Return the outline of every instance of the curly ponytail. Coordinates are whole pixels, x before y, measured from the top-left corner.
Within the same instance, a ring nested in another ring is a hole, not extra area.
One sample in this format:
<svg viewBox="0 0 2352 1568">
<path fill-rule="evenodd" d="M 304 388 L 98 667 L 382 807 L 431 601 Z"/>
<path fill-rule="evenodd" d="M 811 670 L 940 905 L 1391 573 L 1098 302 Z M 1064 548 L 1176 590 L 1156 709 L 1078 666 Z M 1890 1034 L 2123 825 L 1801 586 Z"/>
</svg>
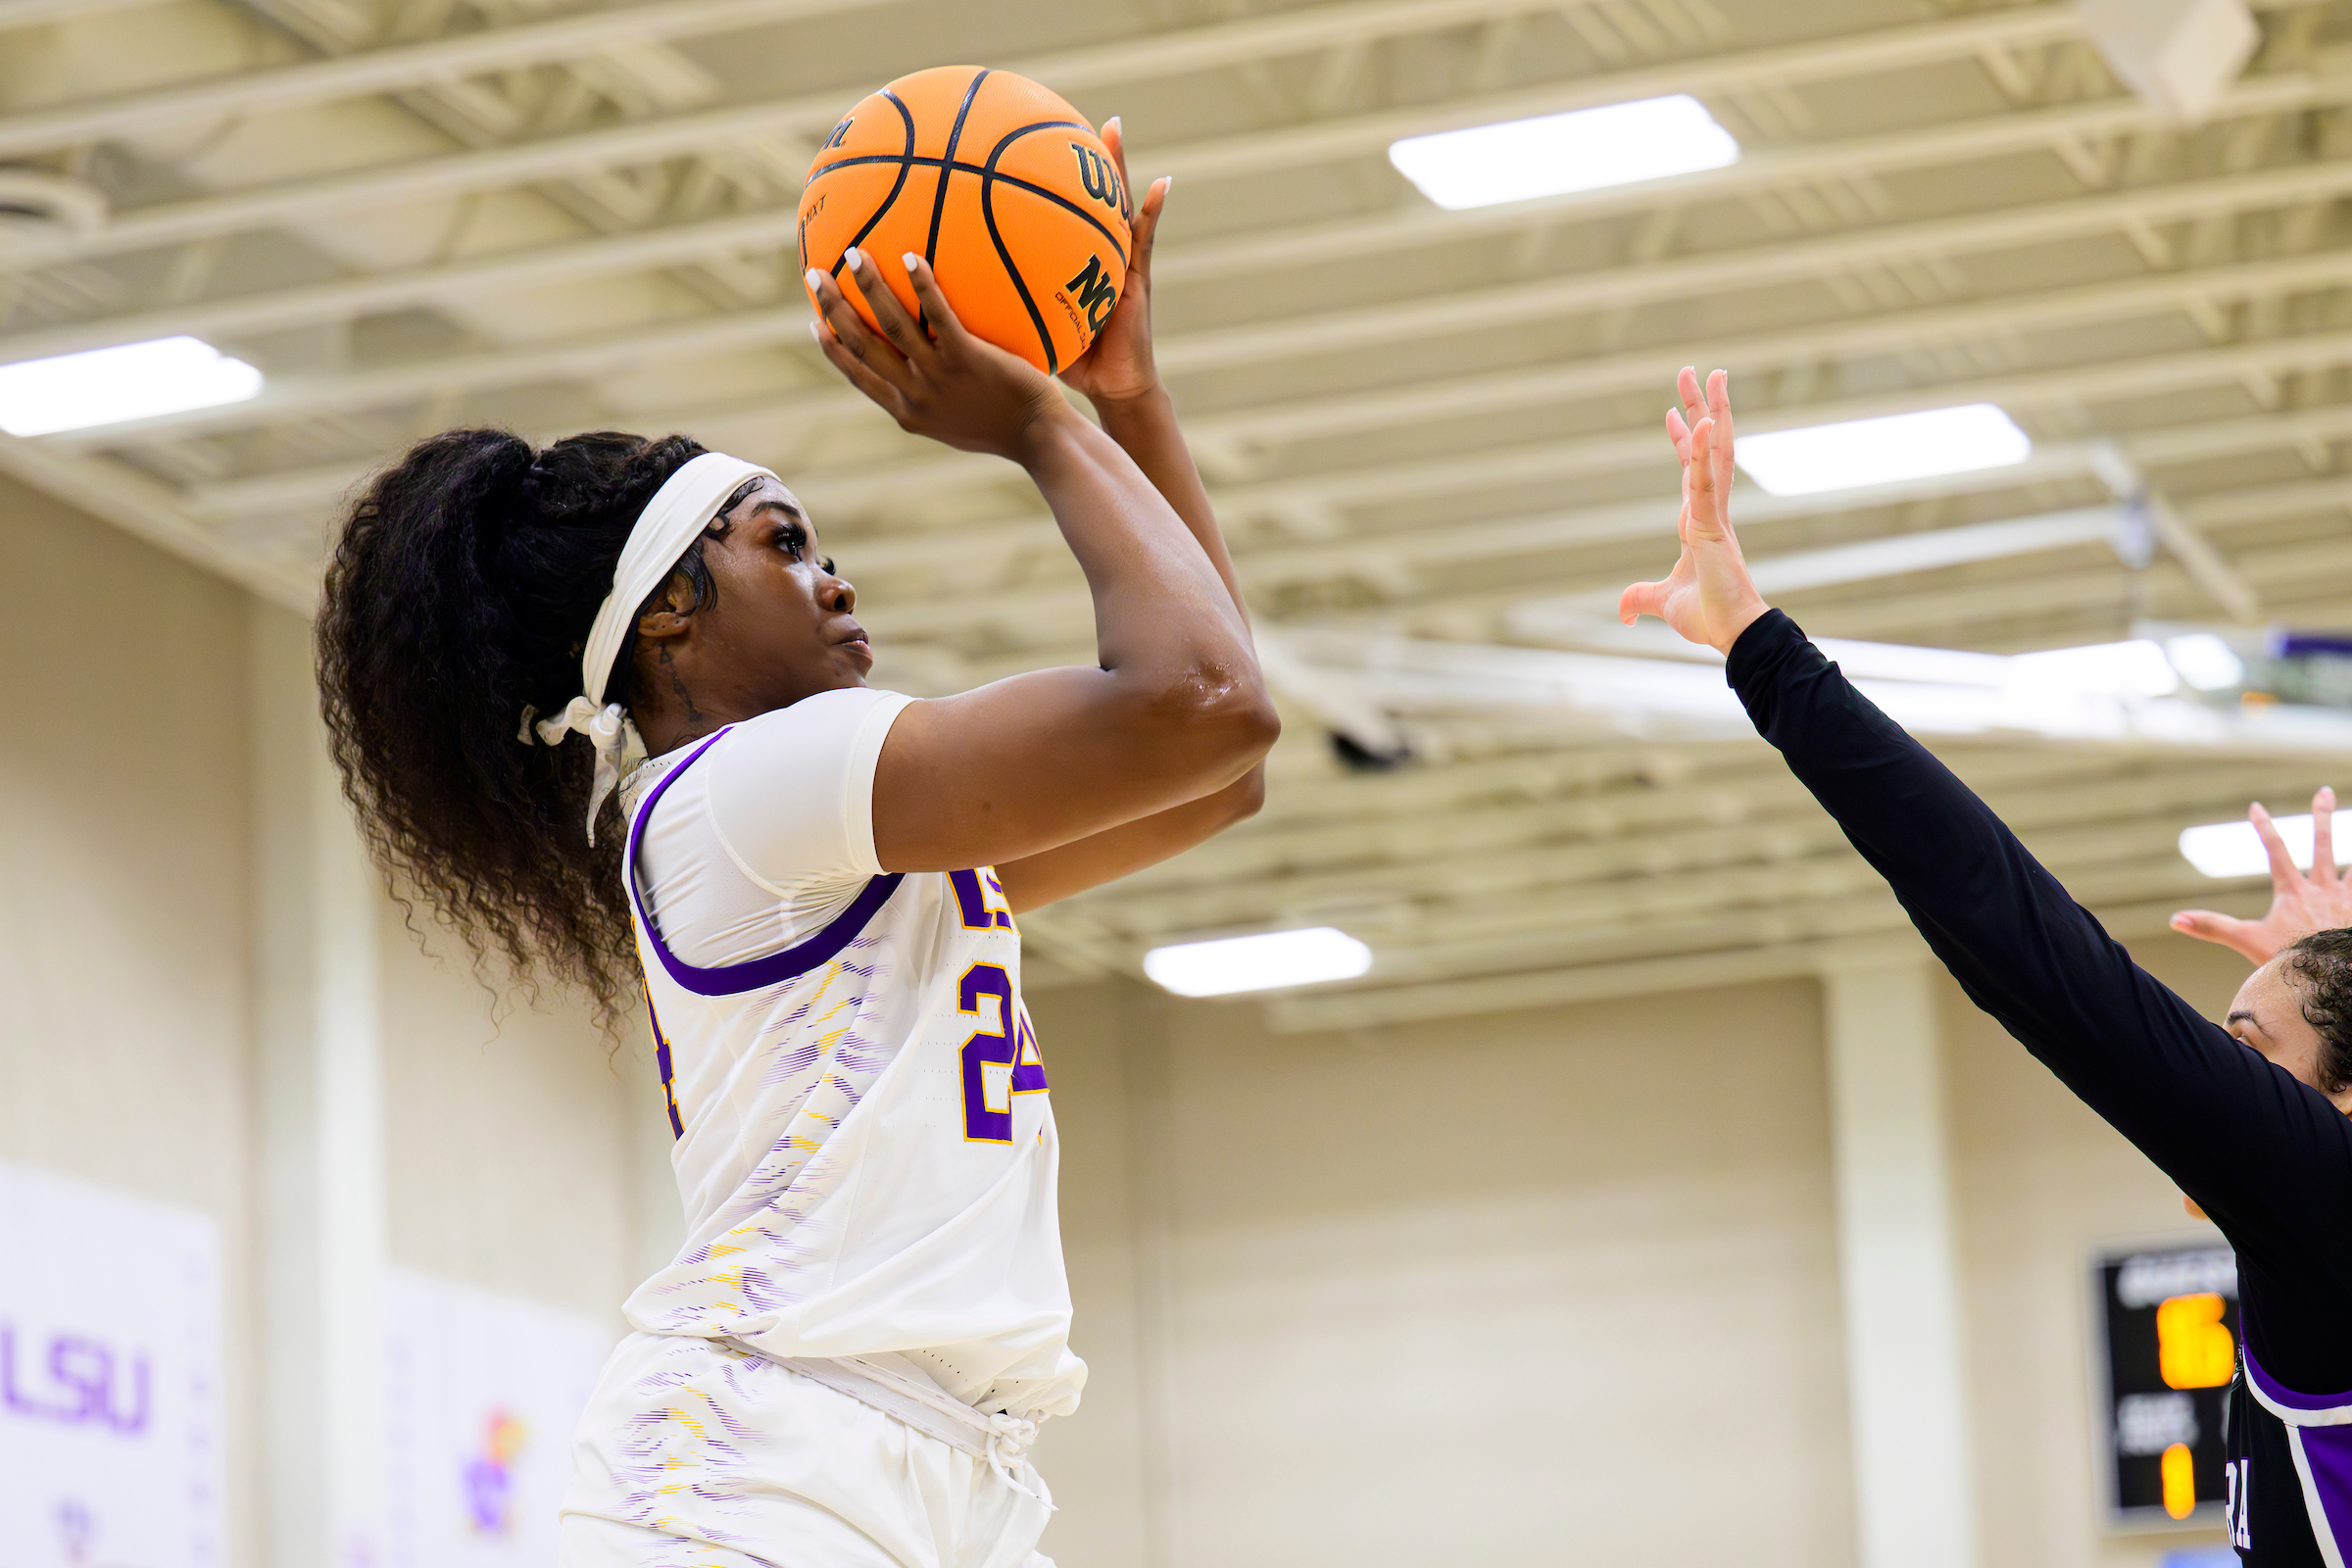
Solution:
<svg viewBox="0 0 2352 1568">
<path fill-rule="evenodd" d="M 586 990 L 609 1018 L 632 987 L 637 967 L 619 867 L 621 832 L 602 829 L 591 849 L 583 823 L 594 764 L 586 745 L 525 746 L 516 738 L 525 705 L 555 712 L 579 690 L 581 650 L 637 515 L 671 472 L 705 449 L 691 439 L 604 432 L 574 436 L 539 452 L 508 430 L 460 428 L 425 439 L 377 476 L 355 504 L 331 554 L 316 634 L 321 703 L 333 757 L 374 859 L 387 870 L 401 870 L 480 959 L 499 957 L 520 978 L 542 973 Z M 623 647 L 607 696 L 625 704 L 629 649 Z M 698 546 L 686 567 L 707 598 Z"/>
</svg>

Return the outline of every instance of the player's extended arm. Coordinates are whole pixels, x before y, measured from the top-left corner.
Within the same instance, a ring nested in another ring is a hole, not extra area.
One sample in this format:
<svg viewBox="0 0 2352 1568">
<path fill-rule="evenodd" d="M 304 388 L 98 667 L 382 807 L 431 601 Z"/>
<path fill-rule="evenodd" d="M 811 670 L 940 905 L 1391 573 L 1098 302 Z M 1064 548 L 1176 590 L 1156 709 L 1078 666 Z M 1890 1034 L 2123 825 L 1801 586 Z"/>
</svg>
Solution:
<svg viewBox="0 0 2352 1568">
<path fill-rule="evenodd" d="M 2313 798 L 2315 851 L 2310 873 L 2298 869 L 2265 808 L 2257 802 L 2249 807 L 2249 816 L 2266 848 L 2274 891 L 2273 906 L 2261 919 L 2246 920 L 2203 909 L 2178 911 L 2170 919 L 2173 930 L 2230 949 L 2258 966 L 2301 938 L 2317 931 L 2352 927 L 2352 887 L 2337 870 L 2332 851 L 2331 814 L 2336 803 L 2332 790 L 2323 786 Z"/>
<path fill-rule="evenodd" d="M 1106 433 L 1128 454 L 1185 523 L 1219 575 L 1247 625 L 1247 608 L 1212 508 L 1152 358 L 1151 326 L 1151 261 L 1171 181 L 1162 177 L 1148 191 L 1135 217 L 1132 260 L 1119 303 L 1091 351 L 1064 371 L 1063 379 L 1089 397 Z M 1014 912 L 1037 907 L 1165 860 L 1255 813 L 1263 800 L 1263 762 L 1220 791 L 1037 855 L 997 865 L 998 875 Z M 1115 119 L 1102 132 L 1126 180 L 1122 128 Z"/>
<path fill-rule="evenodd" d="M 1099 666 L 1038 670 L 951 698 L 914 703 L 897 720 L 879 758 L 874 784 L 874 848 L 885 869 L 911 872 L 1008 863 L 1228 788 L 1257 765 L 1279 730 L 1242 615 L 1194 534 L 1121 447 L 1083 418 L 1042 372 L 964 331 L 921 257 L 904 259 L 931 330 L 915 323 L 882 282 L 872 257 L 854 252 L 849 272 L 875 313 L 881 335 L 866 328 L 831 277 L 811 273 L 826 330 L 818 338 L 831 364 L 906 428 L 965 450 L 986 451 L 1020 463 L 1038 485 L 1085 574 L 1095 604 Z"/>
<path fill-rule="evenodd" d="M 1759 730 L 1892 889 L 1922 935 L 1971 998 L 2232 1232 L 2234 1238 L 2288 1249 L 2310 1246 L 2300 1193 L 2352 1174 L 2352 1129 L 2324 1098 L 2227 1034 L 2135 965 L 1965 784 L 1853 688 L 1785 614 L 1768 610 L 1746 573 L 1724 503 L 1730 486 L 1728 397 L 1718 374 L 1700 406 L 1696 376 L 1683 372 L 1685 412 L 1670 418 L 1687 466 L 1682 557 L 1669 579 L 1627 589 L 1620 616 L 1659 612 L 1684 636 L 1727 653 L 1727 674 Z"/>
</svg>

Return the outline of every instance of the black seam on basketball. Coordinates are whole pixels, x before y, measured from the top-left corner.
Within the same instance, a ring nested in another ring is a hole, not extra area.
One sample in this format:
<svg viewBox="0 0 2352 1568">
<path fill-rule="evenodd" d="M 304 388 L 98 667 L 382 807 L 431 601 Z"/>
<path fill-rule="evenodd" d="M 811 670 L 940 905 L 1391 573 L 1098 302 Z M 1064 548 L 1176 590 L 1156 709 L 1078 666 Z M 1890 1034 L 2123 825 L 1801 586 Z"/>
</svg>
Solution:
<svg viewBox="0 0 2352 1568">
<path fill-rule="evenodd" d="M 995 165 L 1016 140 L 1042 130 L 1061 128 L 1078 128 L 1092 133 L 1092 128 L 1080 122 L 1044 122 L 1018 127 L 1005 135 L 992 152 L 982 175 L 984 190 L 988 181 L 1000 179 L 1046 199 L 1083 219 L 1098 230 L 1119 256 L 1123 271 L 1127 265 L 1126 251 L 1111 230 L 1084 207 L 1048 188 L 1036 185 L 1018 177 L 998 172 Z"/>
<path fill-rule="evenodd" d="M 947 170 L 955 174 L 977 174 L 985 181 L 995 178 L 1034 195 L 1040 195 L 1064 211 L 1084 219 L 1119 255 L 1119 266 L 1127 266 L 1127 249 L 1107 224 L 1058 190 L 1027 181 L 1016 174 L 1006 174 L 1001 170 L 990 172 L 990 167 L 973 163 L 953 163 L 945 158 L 917 158 L 909 153 L 861 153 L 855 158 L 837 158 L 809 177 L 811 185 L 836 171 L 886 163 L 915 167 L 919 170 Z M 1013 132 L 1013 136 L 1027 136 L 1032 131 L 1048 131 L 1052 129 L 1088 129 L 1076 120 L 1047 120 L 1041 124 L 1028 124 Z M 892 198 L 899 194 L 899 186 L 892 186 Z M 946 183 L 946 174 L 941 174 L 941 183 Z M 861 231 L 858 240 L 866 236 Z"/>
<path fill-rule="evenodd" d="M 1058 359 L 1050 330 L 1023 278 L 1000 233 L 993 208 L 993 185 L 984 172 L 981 183 L 980 204 L 984 223 L 1006 274 L 1031 318 L 1044 350 L 1049 376 L 1058 370 Z"/>
<path fill-rule="evenodd" d="M 858 246 L 886 215 L 902 190 L 913 165 L 914 123 L 912 115 L 895 94 L 885 88 L 880 94 L 898 110 L 906 126 L 906 151 L 900 160 L 901 168 L 890 191 L 872 213 L 829 270 L 827 274 L 837 278 L 846 263 L 847 250 Z M 806 182 L 810 185 L 837 165 L 829 165 L 825 170 Z M 854 161 L 861 163 L 885 160 L 861 158 Z"/>
<path fill-rule="evenodd" d="M 973 173 L 989 180 L 1007 184 L 1044 199 L 1083 219 L 1100 232 L 1119 256 L 1123 269 L 1128 263 L 1126 250 L 1114 232 L 1086 209 L 1051 189 L 1001 172 L 991 174 L 985 166 L 962 163 L 953 165 L 954 172 Z M 943 160 L 896 155 L 863 155 L 857 158 L 838 160 L 813 175 L 808 183 L 812 186 L 835 170 L 883 164 L 898 164 L 907 167 L 943 167 Z"/>
<path fill-rule="evenodd" d="M 924 259 L 936 267 L 936 248 L 950 183 L 955 168 L 955 158 L 968 115 L 982 84 L 991 73 L 988 68 L 981 68 L 968 85 L 943 151 L 942 167 L 924 251 Z"/>
</svg>

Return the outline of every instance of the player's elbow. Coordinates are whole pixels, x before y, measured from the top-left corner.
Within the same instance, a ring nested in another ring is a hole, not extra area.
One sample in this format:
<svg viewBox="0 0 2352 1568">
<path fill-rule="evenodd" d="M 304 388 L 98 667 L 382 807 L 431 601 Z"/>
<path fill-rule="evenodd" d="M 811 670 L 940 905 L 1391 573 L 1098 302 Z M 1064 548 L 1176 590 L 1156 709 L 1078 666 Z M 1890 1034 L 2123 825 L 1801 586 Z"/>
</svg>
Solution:
<svg viewBox="0 0 2352 1568">
<path fill-rule="evenodd" d="M 1150 705 L 1151 720 L 1179 766 L 1190 775 L 1223 785 L 1255 768 L 1280 736 L 1280 720 L 1254 663 L 1240 667 L 1203 662 L 1165 683 Z"/>
</svg>

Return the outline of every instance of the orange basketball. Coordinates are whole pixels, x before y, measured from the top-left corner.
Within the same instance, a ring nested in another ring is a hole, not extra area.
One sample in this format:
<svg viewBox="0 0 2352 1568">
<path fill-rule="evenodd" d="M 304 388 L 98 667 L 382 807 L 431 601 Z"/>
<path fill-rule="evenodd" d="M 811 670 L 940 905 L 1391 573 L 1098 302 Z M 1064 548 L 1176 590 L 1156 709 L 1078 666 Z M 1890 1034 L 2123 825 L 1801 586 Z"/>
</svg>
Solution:
<svg viewBox="0 0 2352 1568">
<path fill-rule="evenodd" d="M 811 167 L 800 210 L 801 269 L 825 268 L 870 325 L 874 318 L 843 263 L 849 247 L 864 250 L 910 316 L 920 313 L 900 258 L 910 251 L 926 258 L 964 327 L 1052 373 L 1083 354 L 1109 317 L 1123 286 L 1131 236 L 1129 197 L 1113 161 L 1088 122 L 1056 94 L 1018 74 L 975 67 L 943 67 L 904 75 L 858 104 L 833 129 Z"/>
</svg>

